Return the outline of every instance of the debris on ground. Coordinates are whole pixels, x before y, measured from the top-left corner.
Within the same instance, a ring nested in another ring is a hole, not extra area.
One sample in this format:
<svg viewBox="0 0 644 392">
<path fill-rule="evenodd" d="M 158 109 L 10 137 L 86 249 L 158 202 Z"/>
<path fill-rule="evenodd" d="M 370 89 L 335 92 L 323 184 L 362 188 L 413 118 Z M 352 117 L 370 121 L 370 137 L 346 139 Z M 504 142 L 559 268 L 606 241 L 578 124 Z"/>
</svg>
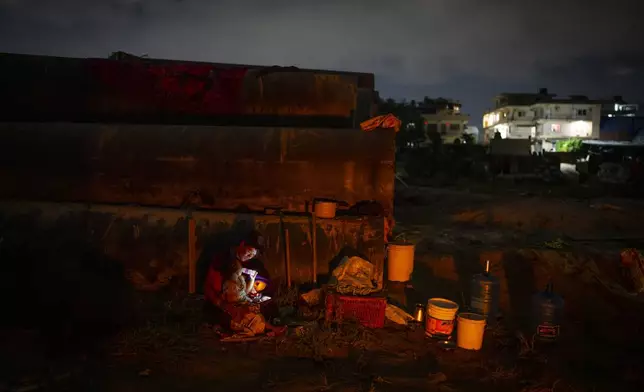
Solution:
<svg viewBox="0 0 644 392">
<path fill-rule="evenodd" d="M 604 204 L 594 204 L 590 205 L 591 208 L 596 209 L 603 210 L 616 211 L 620 211 L 623 209 L 620 207 L 612 204 L 608 204 L 602 203 Z"/>
<path fill-rule="evenodd" d="M 292 306 L 281 306 L 283 307 L 279 307 L 278 312 L 279 318 L 282 319 L 286 319 L 286 318 L 294 316 L 297 312 L 297 311 L 296 307 Z"/>
<path fill-rule="evenodd" d="M 434 385 L 439 384 L 444 382 L 448 379 L 446 375 L 445 374 L 441 372 L 436 372 L 438 373 L 432 373 L 428 375 L 428 380 L 431 385 Z"/>
<path fill-rule="evenodd" d="M 558 238 L 552 241 L 546 241 L 543 245 L 547 248 L 554 249 L 562 249 L 568 245 L 565 241 L 560 238 Z"/>
<path fill-rule="evenodd" d="M 385 315 L 387 319 L 397 324 L 401 325 L 405 325 L 415 319 L 411 315 L 400 308 L 396 306 L 391 304 L 386 305 Z"/>
<path fill-rule="evenodd" d="M 309 306 L 317 306 L 321 304 L 322 300 L 321 301 L 322 295 L 322 290 L 320 289 L 314 289 L 310 291 L 301 295 L 301 299 Z"/>
</svg>

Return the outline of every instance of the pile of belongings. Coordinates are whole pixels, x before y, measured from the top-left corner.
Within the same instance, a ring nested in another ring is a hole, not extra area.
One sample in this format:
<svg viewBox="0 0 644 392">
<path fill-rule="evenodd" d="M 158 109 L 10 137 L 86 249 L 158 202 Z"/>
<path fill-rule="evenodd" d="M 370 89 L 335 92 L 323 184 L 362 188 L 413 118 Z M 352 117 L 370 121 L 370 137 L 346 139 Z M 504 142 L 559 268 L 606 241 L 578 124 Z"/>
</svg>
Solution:
<svg viewBox="0 0 644 392">
<path fill-rule="evenodd" d="M 351 257 L 345 256 L 340 262 L 338 266 L 333 270 L 329 285 L 333 287 L 335 291 L 341 294 L 352 295 L 368 295 L 374 292 L 378 291 L 377 284 L 371 279 L 374 275 L 374 268 L 373 264 L 357 256 Z"/>
<path fill-rule="evenodd" d="M 373 293 L 379 291 L 376 282 L 371 279 L 374 275 L 374 267 L 372 263 L 359 257 L 349 257 L 345 256 L 333 271 L 329 284 L 330 287 L 340 294 L 351 295 L 365 296 Z M 403 310 L 391 304 L 387 304 L 385 317 L 397 324 L 406 324 L 414 318 Z"/>
</svg>

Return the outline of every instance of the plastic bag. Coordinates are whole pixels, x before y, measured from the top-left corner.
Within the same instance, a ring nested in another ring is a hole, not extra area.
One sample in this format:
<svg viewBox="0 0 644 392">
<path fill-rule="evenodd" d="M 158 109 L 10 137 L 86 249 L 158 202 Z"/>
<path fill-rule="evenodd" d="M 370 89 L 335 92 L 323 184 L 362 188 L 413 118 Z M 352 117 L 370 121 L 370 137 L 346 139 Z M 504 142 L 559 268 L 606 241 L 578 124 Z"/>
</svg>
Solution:
<svg viewBox="0 0 644 392">
<path fill-rule="evenodd" d="M 332 271 L 332 276 L 337 282 L 336 291 L 342 294 L 363 295 L 367 295 L 378 290 L 372 279 L 374 272 L 374 265 L 358 256 L 349 258 L 345 256 L 337 267 Z"/>
</svg>

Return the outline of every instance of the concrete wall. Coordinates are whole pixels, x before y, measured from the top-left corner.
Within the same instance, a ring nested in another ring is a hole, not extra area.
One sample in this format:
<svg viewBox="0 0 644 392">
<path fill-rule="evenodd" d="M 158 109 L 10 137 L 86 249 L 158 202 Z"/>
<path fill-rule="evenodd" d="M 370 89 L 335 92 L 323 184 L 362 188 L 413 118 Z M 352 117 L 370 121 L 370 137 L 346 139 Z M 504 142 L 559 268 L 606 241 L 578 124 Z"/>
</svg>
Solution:
<svg viewBox="0 0 644 392">
<path fill-rule="evenodd" d="M 0 200 L 18 200 L 126 204 L 169 207 L 191 206 L 210 209 L 263 211 L 265 207 L 278 206 L 291 211 L 303 212 L 312 198 L 332 198 L 352 205 L 364 200 L 377 200 L 384 208 L 386 213 L 392 213 L 394 192 L 394 130 L 380 129 L 373 132 L 363 132 L 359 129 L 321 129 L 140 125 L 87 124 L 78 123 L 0 123 Z"/>
<path fill-rule="evenodd" d="M 285 249 L 278 216 L 208 212 L 189 212 L 178 209 L 171 209 L 63 203 L 15 202 L 1 201 L 0 206 L 0 236 L 3 240 L 3 246 L 41 241 L 52 242 L 52 252 L 65 241 L 89 243 L 123 264 L 130 282 L 138 289 L 154 291 L 168 286 L 181 290 L 187 290 L 188 258 L 188 216 L 196 222 L 196 246 L 198 282 L 203 279 L 204 269 L 214 253 L 236 243 L 251 230 L 257 230 L 264 235 L 266 242 L 264 260 L 271 277 L 283 280 L 286 275 Z M 381 286 L 384 261 L 383 219 L 374 217 L 353 218 L 318 220 L 317 236 L 318 274 L 322 280 L 329 271 L 329 262 L 346 247 L 357 250 L 376 265 L 375 278 Z M 305 216 L 284 216 L 284 228 L 289 229 L 292 279 L 296 282 L 311 282 L 313 277 L 312 253 L 309 218 Z M 60 260 L 60 268 L 66 268 L 64 260 Z"/>
<path fill-rule="evenodd" d="M 572 121 L 560 120 L 545 120 L 539 127 L 538 132 L 544 138 L 560 138 L 583 137 L 585 138 L 592 137 L 595 124 L 587 120 Z M 560 130 L 559 132 L 553 131 L 553 125 L 558 125 Z"/>
<path fill-rule="evenodd" d="M 204 117 L 212 123 L 246 125 L 255 117 L 255 124 L 266 124 L 266 118 L 295 126 L 289 119 L 305 116 L 328 117 L 360 122 L 372 114 L 359 109 L 358 88 L 373 90 L 373 74 L 366 74 L 302 70 L 292 67 L 264 67 L 141 59 L 132 56 L 127 60 L 85 59 L 5 54 L 0 57 L 0 84 L 4 87 L 0 92 L 0 102 L 3 109 L 0 116 L 5 121 L 74 121 L 186 123 Z M 373 103 L 373 96 L 364 95 L 360 98 Z"/>
<path fill-rule="evenodd" d="M 444 113 L 430 114 L 422 114 L 425 124 L 425 131 L 435 130 L 440 133 L 445 143 L 453 143 L 456 138 L 462 139 L 462 136 L 467 126 L 470 116 L 466 114 L 460 114 L 448 113 L 442 112 Z M 426 144 L 430 139 L 426 136 Z"/>
</svg>

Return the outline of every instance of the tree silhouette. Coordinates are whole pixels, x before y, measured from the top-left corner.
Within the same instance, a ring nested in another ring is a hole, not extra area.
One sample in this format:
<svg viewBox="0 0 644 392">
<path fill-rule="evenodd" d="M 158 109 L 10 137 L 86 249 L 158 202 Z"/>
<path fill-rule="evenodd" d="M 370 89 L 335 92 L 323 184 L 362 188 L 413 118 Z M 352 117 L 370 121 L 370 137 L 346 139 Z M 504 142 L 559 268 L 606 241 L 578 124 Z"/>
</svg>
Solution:
<svg viewBox="0 0 644 392">
<path fill-rule="evenodd" d="M 426 139 L 424 121 L 421 115 L 416 100 L 408 102 L 404 99 L 398 102 L 390 98 L 379 101 L 378 108 L 378 114 L 381 115 L 390 113 L 401 119 L 401 129 L 397 136 L 397 142 L 398 146 L 403 147 L 407 146 L 412 143 L 416 144 Z"/>
<path fill-rule="evenodd" d="M 464 144 L 474 144 L 474 136 L 471 134 L 467 133 L 463 133 L 461 137 Z"/>
</svg>

